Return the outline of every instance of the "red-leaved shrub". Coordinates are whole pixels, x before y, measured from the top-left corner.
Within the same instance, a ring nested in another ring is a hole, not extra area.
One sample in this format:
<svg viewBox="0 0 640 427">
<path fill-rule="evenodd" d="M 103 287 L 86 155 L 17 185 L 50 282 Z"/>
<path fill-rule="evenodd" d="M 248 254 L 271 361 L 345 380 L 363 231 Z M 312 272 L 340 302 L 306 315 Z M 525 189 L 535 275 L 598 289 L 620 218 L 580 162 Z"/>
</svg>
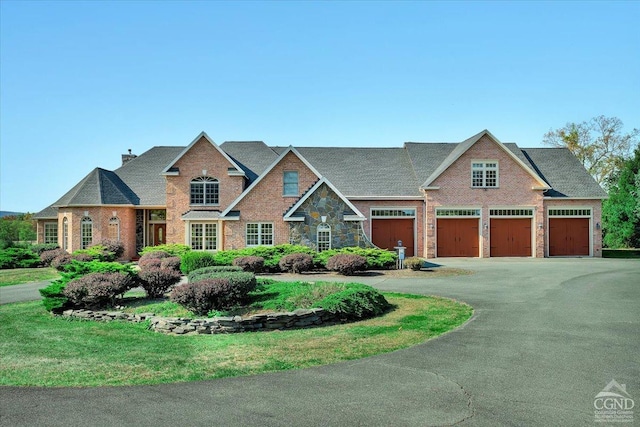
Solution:
<svg viewBox="0 0 640 427">
<path fill-rule="evenodd" d="M 67 252 L 62 249 L 58 248 L 59 249 L 47 250 L 46 250 L 40 253 L 40 258 L 42 265 L 47 266 L 51 266 L 52 261 L 57 257 L 63 255 L 67 255 Z"/>
<path fill-rule="evenodd" d="M 366 258 L 362 256 L 353 254 L 348 254 L 337 254 L 331 257 L 327 261 L 326 268 L 329 270 L 336 271 L 343 275 L 352 275 L 359 271 L 363 271 L 366 270 L 367 262 Z"/>
<path fill-rule="evenodd" d="M 140 284 L 149 298 L 160 298 L 181 280 L 181 275 L 178 271 L 167 268 L 161 268 L 152 267 L 141 269 L 138 273 L 141 282 Z"/>
<path fill-rule="evenodd" d="M 313 266 L 313 258 L 309 254 L 301 253 L 296 253 L 292 254 L 286 255 L 280 259 L 279 264 L 280 270 L 291 273 L 299 273 L 311 270 Z"/>
<path fill-rule="evenodd" d="M 232 291 L 233 286 L 228 279 L 220 278 L 215 279 L 208 279 L 193 283 L 185 283 L 178 286 L 170 293 L 170 300 L 179 304 L 199 315 L 205 315 L 212 310 L 219 310 L 231 307 L 239 302 L 233 298 L 234 293 Z"/>
<path fill-rule="evenodd" d="M 244 256 L 233 259 L 233 265 L 241 267 L 244 271 L 256 273 L 262 271 L 264 267 L 264 263 L 265 261 L 263 257 L 257 256 Z"/>
<path fill-rule="evenodd" d="M 134 286 L 135 282 L 132 276 L 124 273 L 116 272 L 112 273 L 91 273 L 69 282 L 62 292 L 72 303 L 79 306 L 89 308 L 99 308 L 110 304 L 113 305 L 117 296 L 121 295 Z"/>
</svg>

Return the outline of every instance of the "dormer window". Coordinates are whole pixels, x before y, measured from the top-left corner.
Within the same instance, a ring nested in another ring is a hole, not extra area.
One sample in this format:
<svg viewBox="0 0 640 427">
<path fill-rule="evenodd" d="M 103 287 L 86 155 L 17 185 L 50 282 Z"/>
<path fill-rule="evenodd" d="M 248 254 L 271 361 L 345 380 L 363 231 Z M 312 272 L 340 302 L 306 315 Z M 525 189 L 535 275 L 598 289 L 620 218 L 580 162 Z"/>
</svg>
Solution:
<svg viewBox="0 0 640 427">
<path fill-rule="evenodd" d="M 472 161 L 472 188 L 498 188 L 498 161 Z"/>
<path fill-rule="evenodd" d="M 191 181 L 190 192 L 190 205 L 200 205 L 204 206 L 209 205 L 219 205 L 219 180 L 209 177 L 203 176 L 195 178 Z"/>
</svg>

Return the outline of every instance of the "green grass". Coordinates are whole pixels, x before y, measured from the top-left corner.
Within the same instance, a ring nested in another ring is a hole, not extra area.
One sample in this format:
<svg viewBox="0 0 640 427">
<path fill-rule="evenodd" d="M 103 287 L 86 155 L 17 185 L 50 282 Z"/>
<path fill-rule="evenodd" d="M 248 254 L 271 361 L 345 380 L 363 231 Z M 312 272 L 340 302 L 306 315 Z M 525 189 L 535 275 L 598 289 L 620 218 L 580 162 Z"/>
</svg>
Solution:
<svg viewBox="0 0 640 427">
<path fill-rule="evenodd" d="M 636 258 L 640 258 L 640 249 L 604 249 L 602 254 L 603 258 L 621 258 L 625 259 Z"/>
<path fill-rule="evenodd" d="M 37 386 L 90 386 L 152 384 L 202 380 L 308 367 L 361 358 L 412 346 L 451 330 L 467 321 L 472 316 L 472 307 L 445 298 L 384 294 L 396 308 L 382 316 L 364 321 L 327 327 L 286 331 L 236 334 L 175 336 L 151 332 L 144 325 L 124 322 L 99 323 L 54 317 L 43 309 L 41 301 L 3 305 L 0 314 L 0 385 Z"/>
<path fill-rule="evenodd" d="M 0 287 L 48 280 L 55 279 L 59 277 L 58 271 L 52 268 L 25 268 L 23 269 L 16 269 L 0 270 Z"/>
</svg>

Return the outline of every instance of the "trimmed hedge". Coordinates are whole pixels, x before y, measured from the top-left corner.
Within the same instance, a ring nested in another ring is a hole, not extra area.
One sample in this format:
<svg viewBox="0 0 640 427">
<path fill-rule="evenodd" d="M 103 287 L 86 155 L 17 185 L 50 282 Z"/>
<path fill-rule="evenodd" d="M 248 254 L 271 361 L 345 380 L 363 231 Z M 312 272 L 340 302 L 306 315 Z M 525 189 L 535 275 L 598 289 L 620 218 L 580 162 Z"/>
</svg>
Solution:
<svg viewBox="0 0 640 427">
<path fill-rule="evenodd" d="M 422 258 L 416 257 L 408 257 L 410 258 L 406 258 L 403 262 L 404 267 L 410 269 L 414 271 L 419 271 L 422 267 L 424 262 Z"/>
<path fill-rule="evenodd" d="M 314 259 L 316 266 L 326 266 L 328 259 L 337 254 L 353 254 L 363 256 L 366 260 L 366 269 L 377 269 L 382 270 L 395 268 L 397 259 L 397 255 L 395 252 L 382 249 L 372 248 L 348 247 L 328 250 L 315 254 Z"/>
<path fill-rule="evenodd" d="M 125 273 L 119 272 L 114 272 L 110 273 L 91 273 L 71 281 L 67 285 L 61 293 L 70 300 L 74 305 L 86 308 L 101 308 L 110 305 L 115 305 L 115 301 L 117 297 L 125 293 L 135 285 L 135 281 L 133 277 Z"/>
<path fill-rule="evenodd" d="M 187 252 L 191 252 L 191 248 L 189 246 L 182 244 L 165 244 L 161 245 L 144 247 L 139 253 L 142 257 L 143 256 L 150 252 L 159 251 L 166 252 L 172 256 L 176 256 L 181 257 Z"/>
<path fill-rule="evenodd" d="M 359 255 L 347 253 L 342 253 L 334 255 L 328 259 L 326 266 L 328 270 L 336 271 L 340 274 L 345 275 L 352 275 L 357 272 L 366 270 L 367 266 L 367 261 L 365 257 Z"/>
<path fill-rule="evenodd" d="M 289 254 L 282 257 L 279 262 L 279 266 L 281 270 L 287 272 L 297 274 L 303 272 L 310 271 L 313 267 L 313 259 L 311 255 L 304 253 L 292 253 L 294 254 Z"/>
<path fill-rule="evenodd" d="M 245 256 L 256 256 L 264 258 L 264 269 L 269 272 L 275 272 L 279 271 L 279 262 L 283 256 L 296 253 L 305 253 L 314 256 L 316 251 L 306 246 L 298 245 L 283 244 L 274 246 L 260 246 L 234 250 L 219 251 L 214 255 L 216 263 L 215 265 L 232 265 L 234 259 Z"/>
<path fill-rule="evenodd" d="M 170 300 L 179 304 L 198 315 L 205 315 L 213 310 L 220 310 L 231 307 L 237 304 L 230 296 L 232 295 L 233 287 L 229 279 L 217 278 L 215 279 L 208 279 L 194 283 L 186 283 L 178 286 L 170 293 Z"/>
<path fill-rule="evenodd" d="M 315 305 L 348 320 L 355 320 L 364 319 L 377 316 L 382 314 L 389 309 L 391 305 L 380 292 L 369 286 L 354 283 L 350 283 L 345 290 L 333 294 L 326 297 Z"/>
<path fill-rule="evenodd" d="M 259 256 L 244 256 L 233 259 L 233 266 L 237 266 L 242 268 L 245 271 L 256 273 L 261 272 L 264 268 L 264 258 Z"/>
<path fill-rule="evenodd" d="M 211 266 L 197 269 L 193 271 L 188 274 L 188 282 L 194 282 L 205 279 L 217 277 L 218 273 L 225 272 L 241 272 L 244 270 L 238 266 Z"/>
<path fill-rule="evenodd" d="M 164 268 L 151 267 L 140 270 L 137 274 L 140 279 L 140 285 L 145 291 L 148 298 L 159 298 L 161 297 L 178 283 L 180 282 L 181 278 L 180 272 L 172 269 Z"/>
<path fill-rule="evenodd" d="M 193 271 L 200 268 L 221 265 L 225 265 L 219 263 L 216 258 L 215 254 L 208 252 L 195 251 L 191 251 L 186 253 L 181 256 L 181 262 L 180 269 L 183 274 L 187 275 Z M 231 263 L 227 264 L 231 266 Z"/>
<path fill-rule="evenodd" d="M 15 247 L 11 247 L 6 249 L 0 250 L 0 269 L 30 268 L 38 267 L 40 264 L 40 257 L 34 252 L 28 249 Z"/>
</svg>

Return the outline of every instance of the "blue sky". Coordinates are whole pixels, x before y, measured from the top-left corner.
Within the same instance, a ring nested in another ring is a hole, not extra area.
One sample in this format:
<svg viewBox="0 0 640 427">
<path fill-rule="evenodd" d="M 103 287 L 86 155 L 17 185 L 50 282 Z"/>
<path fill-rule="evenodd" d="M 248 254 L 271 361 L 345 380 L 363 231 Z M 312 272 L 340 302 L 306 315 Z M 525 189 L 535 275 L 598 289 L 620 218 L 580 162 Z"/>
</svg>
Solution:
<svg viewBox="0 0 640 427">
<path fill-rule="evenodd" d="M 515 142 L 524 147 L 540 146 L 543 134 L 568 122 L 580 122 L 601 114 L 620 118 L 628 131 L 640 124 L 640 2 L 168 2 L 80 2 L 37 2 L 2 0 L 0 8 L 0 210 L 37 212 L 54 202 L 94 168 L 116 169 L 128 148 L 138 155 L 156 145 L 187 145 L 204 129 L 218 144 L 226 140 L 262 140 L 271 145 L 364 146 L 400 146 L 404 141 L 457 142 L 487 128 L 503 142 Z"/>
</svg>

